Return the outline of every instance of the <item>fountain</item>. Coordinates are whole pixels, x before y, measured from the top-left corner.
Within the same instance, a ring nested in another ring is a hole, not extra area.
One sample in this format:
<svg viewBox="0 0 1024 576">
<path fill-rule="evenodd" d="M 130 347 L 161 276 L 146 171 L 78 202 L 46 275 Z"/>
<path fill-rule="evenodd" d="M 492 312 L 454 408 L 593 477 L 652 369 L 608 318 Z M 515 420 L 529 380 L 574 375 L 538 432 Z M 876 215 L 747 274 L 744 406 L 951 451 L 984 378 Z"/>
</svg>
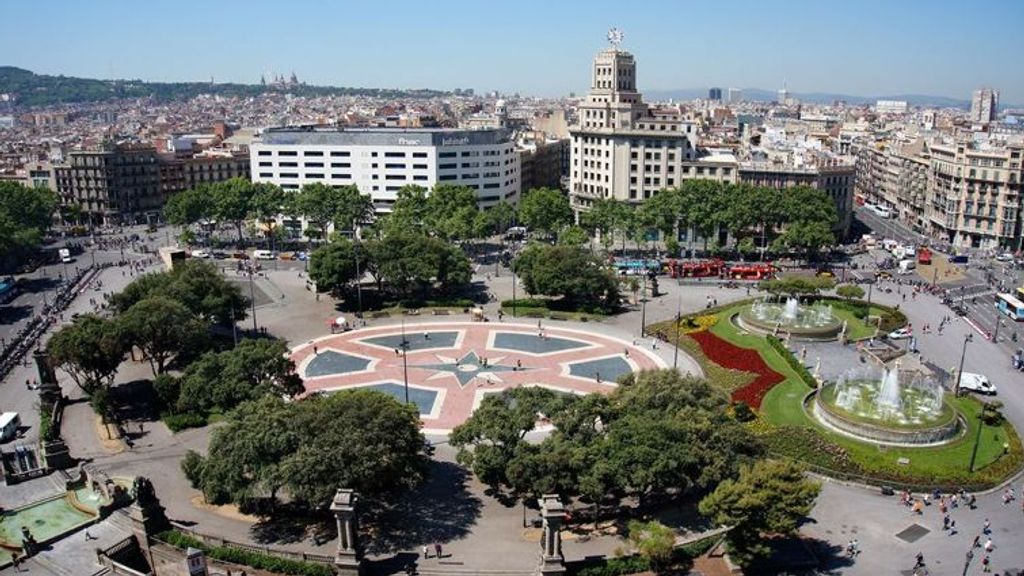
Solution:
<svg viewBox="0 0 1024 576">
<path fill-rule="evenodd" d="M 735 320 L 742 328 L 759 333 L 776 335 L 780 332 L 798 339 L 813 340 L 836 339 L 843 322 L 836 317 L 830 304 L 818 303 L 809 305 L 801 304 L 797 298 L 789 297 L 784 303 L 774 302 L 770 303 L 762 300 L 757 301 L 744 308 L 736 315 Z"/>
<path fill-rule="evenodd" d="M 841 376 L 836 382 L 825 385 L 813 397 L 812 413 L 820 422 L 833 429 L 850 436 L 879 443 L 910 445 L 945 443 L 956 437 L 962 428 L 961 420 L 951 406 L 944 402 L 944 392 L 940 384 L 918 372 L 902 371 L 897 362 L 893 367 L 876 370 L 851 370 Z"/>
</svg>

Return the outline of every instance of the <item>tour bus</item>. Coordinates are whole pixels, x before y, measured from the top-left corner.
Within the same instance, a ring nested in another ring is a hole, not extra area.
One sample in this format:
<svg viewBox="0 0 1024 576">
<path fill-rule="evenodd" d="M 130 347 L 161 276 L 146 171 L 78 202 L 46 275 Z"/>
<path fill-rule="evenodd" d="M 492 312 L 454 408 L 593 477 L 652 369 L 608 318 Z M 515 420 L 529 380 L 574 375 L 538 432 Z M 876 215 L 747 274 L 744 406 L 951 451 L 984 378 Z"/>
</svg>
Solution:
<svg viewBox="0 0 1024 576">
<path fill-rule="evenodd" d="M 1024 321 L 1024 302 L 1011 294 L 1006 293 L 998 294 L 997 301 L 997 307 L 999 312 L 1016 321 Z"/>
</svg>

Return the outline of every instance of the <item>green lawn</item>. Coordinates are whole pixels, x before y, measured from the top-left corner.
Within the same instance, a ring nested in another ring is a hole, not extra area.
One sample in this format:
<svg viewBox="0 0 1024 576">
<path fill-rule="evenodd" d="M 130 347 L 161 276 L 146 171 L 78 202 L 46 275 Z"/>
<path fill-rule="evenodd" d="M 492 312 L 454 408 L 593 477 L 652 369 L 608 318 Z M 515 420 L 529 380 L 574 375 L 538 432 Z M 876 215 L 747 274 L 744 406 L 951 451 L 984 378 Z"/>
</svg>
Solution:
<svg viewBox="0 0 1024 576">
<path fill-rule="evenodd" d="M 973 397 L 947 398 L 967 419 L 968 431 L 959 439 L 945 446 L 920 448 L 888 447 L 859 441 L 823 428 L 804 411 L 802 400 L 811 390 L 763 336 L 743 332 L 729 320 L 739 310 L 736 306 L 719 312 L 720 320 L 711 330 L 714 334 L 739 346 L 757 350 L 771 368 L 784 376 L 785 380 L 771 389 L 762 402 L 759 422 L 754 427 L 769 439 L 782 428 L 789 442 L 768 442 L 770 448 L 777 452 L 782 446 L 784 454 L 816 465 L 821 461 L 814 452 L 830 452 L 828 460 L 833 465 L 840 460 L 848 462 L 839 472 L 863 477 L 864 481 L 975 486 L 996 484 L 1018 468 L 1022 459 L 1021 441 L 1010 424 L 982 427 L 974 475 L 968 472 L 970 458 L 979 424 L 977 417 L 981 404 Z M 1010 445 L 1010 454 L 1003 457 L 1004 443 Z M 903 458 L 910 460 L 905 465 L 897 462 Z"/>
<path fill-rule="evenodd" d="M 833 314 L 840 319 L 847 321 L 847 338 L 851 340 L 858 340 L 870 338 L 875 336 L 877 328 L 875 323 L 868 325 L 863 320 L 856 318 L 851 311 L 840 308 L 833 308 Z M 886 311 L 873 305 L 870 309 L 870 316 L 878 316 Z"/>
</svg>

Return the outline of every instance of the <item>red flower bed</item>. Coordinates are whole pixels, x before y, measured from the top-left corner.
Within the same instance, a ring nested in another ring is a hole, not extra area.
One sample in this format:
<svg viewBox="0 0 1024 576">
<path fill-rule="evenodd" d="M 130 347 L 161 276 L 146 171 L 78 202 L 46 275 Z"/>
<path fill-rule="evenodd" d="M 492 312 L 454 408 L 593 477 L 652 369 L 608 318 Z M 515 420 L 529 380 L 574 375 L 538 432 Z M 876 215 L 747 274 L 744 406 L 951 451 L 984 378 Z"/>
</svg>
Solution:
<svg viewBox="0 0 1024 576">
<path fill-rule="evenodd" d="M 763 398 L 772 387 L 783 381 L 784 377 L 769 367 L 756 350 L 739 347 L 717 336 L 709 331 L 702 331 L 688 335 L 698 343 L 706 356 L 712 361 L 725 368 L 753 373 L 757 376 L 751 383 L 734 391 L 731 398 L 733 402 L 743 402 L 755 409 L 759 409 Z"/>
</svg>

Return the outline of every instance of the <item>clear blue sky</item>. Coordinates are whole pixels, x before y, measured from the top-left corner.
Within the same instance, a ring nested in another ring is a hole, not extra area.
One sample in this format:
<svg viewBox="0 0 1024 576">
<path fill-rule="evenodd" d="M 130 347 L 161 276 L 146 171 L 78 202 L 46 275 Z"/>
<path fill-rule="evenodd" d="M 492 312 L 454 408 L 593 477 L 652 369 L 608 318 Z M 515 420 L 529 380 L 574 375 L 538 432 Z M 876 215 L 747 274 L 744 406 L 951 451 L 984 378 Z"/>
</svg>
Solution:
<svg viewBox="0 0 1024 576">
<path fill-rule="evenodd" d="M 106 78 L 258 82 L 261 72 L 295 73 L 308 83 L 353 86 L 493 89 L 554 96 L 587 89 L 591 56 L 605 46 L 605 30 L 614 25 L 626 32 L 623 47 L 637 55 L 640 89 L 668 89 L 719 86 L 779 88 L 785 80 L 792 92 L 830 92 L 872 96 L 905 93 L 931 94 L 969 99 L 972 88 L 989 85 L 1001 89 L 1003 102 L 1024 102 L 1024 75 L 1018 62 L 1024 52 L 1024 0 L 991 0 L 980 5 L 949 0 L 717 0 L 713 1 L 603 0 L 522 0 L 511 2 L 452 0 L 339 0 L 333 1 L 267 0 L 51 0 L 43 3 L 10 0 L 0 10 L 5 23 L 0 39 L 0 62 L 43 73 Z"/>
</svg>

